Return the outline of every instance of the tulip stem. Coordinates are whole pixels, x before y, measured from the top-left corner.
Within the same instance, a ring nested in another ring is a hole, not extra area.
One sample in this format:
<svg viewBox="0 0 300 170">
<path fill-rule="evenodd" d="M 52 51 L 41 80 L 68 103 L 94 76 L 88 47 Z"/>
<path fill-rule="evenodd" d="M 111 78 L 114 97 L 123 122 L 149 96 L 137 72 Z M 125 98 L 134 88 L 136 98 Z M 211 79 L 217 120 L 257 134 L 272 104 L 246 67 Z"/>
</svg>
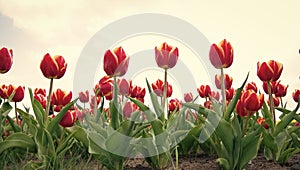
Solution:
<svg viewBox="0 0 300 170">
<path fill-rule="evenodd" d="M 17 102 L 15 102 L 15 115 L 17 124 L 19 125 L 18 117 L 17 110 Z"/>
<path fill-rule="evenodd" d="M 222 100 L 223 110 L 224 114 L 226 110 L 226 95 L 225 86 L 224 71 L 222 67 L 221 69 L 221 86 Z"/>
<path fill-rule="evenodd" d="M 247 115 L 245 125 L 244 126 L 242 135 L 245 136 L 246 132 L 246 131 L 250 117 L 250 115 L 249 111 L 247 111 Z"/>
<path fill-rule="evenodd" d="M 168 117 L 168 108 L 166 107 L 167 97 L 167 69 L 165 69 L 164 76 L 164 86 L 163 93 L 162 106 L 163 112 L 167 115 L 162 115 L 162 120 L 164 117 L 164 116 Z"/>
<path fill-rule="evenodd" d="M 114 78 L 113 87 L 113 107 L 115 107 L 115 111 L 111 111 L 111 120 L 112 128 L 116 130 L 117 129 L 119 128 L 119 112 L 120 108 L 119 110 L 118 94 L 118 89 L 117 80 L 116 76 L 112 77 Z"/>
<path fill-rule="evenodd" d="M 53 86 L 53 78 L 51 78 L 50 81 L 49 94 L 48 92 L 47 101 L 46 110 L 45 114 L 46 114 L 44 117 L 44 121 L 45 123 L 49 114 L 51 101 L 51 97 Z"/>
<path fill-rule="evenodd" d="M 271 85 L 269 81 L 268 80 L 267 85 L 269 98 L 270 104 L 270 111 L 273 116 L 273 121 L 275 127 L 276 124 L 276 118 L 275 114 L 274 103 L 271 90 Z"/>
</svg>

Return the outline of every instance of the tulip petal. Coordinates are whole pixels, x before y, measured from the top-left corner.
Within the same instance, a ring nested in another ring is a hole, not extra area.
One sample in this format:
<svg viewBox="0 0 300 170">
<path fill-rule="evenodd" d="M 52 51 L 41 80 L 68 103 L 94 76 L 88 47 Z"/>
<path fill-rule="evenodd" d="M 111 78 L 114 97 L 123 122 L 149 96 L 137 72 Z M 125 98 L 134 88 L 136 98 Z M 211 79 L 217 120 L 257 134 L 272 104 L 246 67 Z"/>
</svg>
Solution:
<svg viewBox="0 0 300 170">
<path fill-rule="evenodd" d="M 45 77 L 51 79 L 51 78 L 55 78 L 57 77 L 59 68 L 55 60 L 51 57 L 49 53 L 47 53 L 43 58 L 40 65 L 40 68 L 42 72 Z"/>
<path fill-rule="evenodd" d="M 115 53 L 114 54 L 111 50 L 107 50 L 105 53 L 104 58 L 104 70 L 108 76 L 113 76 L 118 65 L 118 58 Z"/>
</svg>

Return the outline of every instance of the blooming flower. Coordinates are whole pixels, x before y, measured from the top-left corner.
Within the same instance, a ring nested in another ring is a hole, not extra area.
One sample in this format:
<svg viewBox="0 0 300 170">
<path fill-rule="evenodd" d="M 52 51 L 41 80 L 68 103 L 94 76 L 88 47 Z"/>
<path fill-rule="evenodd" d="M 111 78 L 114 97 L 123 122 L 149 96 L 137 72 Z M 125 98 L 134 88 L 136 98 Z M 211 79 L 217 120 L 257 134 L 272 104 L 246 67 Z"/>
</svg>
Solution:
<svg viewBox="0 0 300 170">
<path fill-rule="evenodd" d="M 129 58 L 122 47 L 118 47 L 113 50 L 107 50 L 104 55 L 104 70 L 108 76 L 112 77 L 115 76 L 123 76 L 127 72 L 129 63 Z"/>
<path fill-rule="evenodd" d="M 204 98 L 209 97 L 209 96 L 211 93 L 211 89 L 209 85 L 202 85 L 197 89 L 199 96 L 200 94 L 200 97 Z"/>
<path fill-rule="evenodd" d="M 271 60 L 270 61 L 261 63 L 259 61 L 257 64 L 257 75 L 260 79 L 262 81 L 277 81 L 279 78 L 281 74 L 283 69 L 283 65 L 277 61 Z"/>
<path fill-rule="evenodd" d="M 155 47 L 155 59 L 157 64 L 160 68 L 167 69 L 172 68 L 176 65 L 178 58 L 178 48 L 169 45 L 165 42 L 159 46 Z"/>
<path fill-rule="evenodd" d="M 225 89 L 230 89 L 232 84 L 233 79 L 227 74 L 225 74 L 224 77 L 224 81 Z M 215 75 L 215 84 L 218 89 L 221 89 L 221 85 L 222 83 L 221 79 L 221 75 Z"/>
<path fill-rule="evenodd" d="M 125 79 L 118 79 L 117 83 L 118 81 L 119 93 L 121 95 L 129 96 L 127 95 L 129 95 L 131 91 L 130 86 L 130 82 Z"/>
<path fill-rule="evenodd" d="M 13 53 L 12 49 L 9 49 L 4 47 L 0 49 L 0 73 L 3 74 L 9 71 L 10 70 L 13 63 Z"/>
<path fill-rule="evenodd" d="M 64 106 L 71 102 L 72 97 L 72 93 L 71 90 L 68 94 L 67 92 L 60 89 L 56 89 L 58 90 L 54 91 L 51 97 L 51 105 L 55 105 L 54 110 L 57 112 L 59 112 L 63 106 Z"/>
<path fill-rule="evenodd" d="M 61 120 L 59 124 L 64 127 L 69 127 L 73 126 L 75 122 L 77 119 L 76 109 L 74 110 L 68 110 L 65 114 L 63 118 Z"/>
<path fill-rule="evenodd" d="M 193 96 L 191 92 L 187 93 L 185 93 L 184 96 L 184 100 L 185 102 L 189 102 L 193 101 Z"/>
<path fill-rule="evenodd" d="M 45 54 L 40 64 L 40 68 L 44 76 L 49 79 L 59 79 L 64 76 L 65 73 L 67 68 L 67 64 L 62 56 L 58 55 L 51 57 L 49 53 L 48 53 L 46 54 Z"/>
<path fill-rule="evenodd" d="M 219 45 L 213 44 L 211 45 L 209 53 L 209 58 L 211 63 L 215 68 L 219 69 L 223 68 L 227 68 L 231 66 L 233 62 L 233 58 L 234 54 L 233 49 L 230 43 L 225 39 L 218 44 Z"/>
<path fill-rule="evenodd" d="M 164 82 L 162 80 L 158 79 L 155 83 L 152 83 L 152 88 L 154 92 L 157 96 L 161 97 L 163 96 L 164 86 Z M 172 85 L 167 82 L 167 97 L 171 97 L 173 91 L 172 86 Z"/>
</svg>

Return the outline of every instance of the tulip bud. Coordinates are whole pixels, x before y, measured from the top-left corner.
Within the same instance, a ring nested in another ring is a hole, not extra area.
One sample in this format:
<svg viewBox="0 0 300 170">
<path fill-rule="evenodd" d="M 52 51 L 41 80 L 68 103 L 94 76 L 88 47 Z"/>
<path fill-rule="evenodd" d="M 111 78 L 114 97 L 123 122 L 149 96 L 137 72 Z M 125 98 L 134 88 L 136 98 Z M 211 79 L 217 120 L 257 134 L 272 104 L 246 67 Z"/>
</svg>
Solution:
<svg viewBox="0 0 300 170">
<path fill-rule="evenodd" d="M 130 118 L 131 114 L 136 111 L 138 110 L 138 106 L 131 102 L 126 102 L 123 108 L 123 111 L 124 117 L 129 118 Z"/>
<path fill-rule="evenodd" d="M 255 82 L 251 82 L 247 84 L 245 88 L 247 90 L 253 90 L 256 94 L 258 90 Z"/>
<path fill-rule="evenodd" d="M 176 110 L 176 111 L 180 111 L 178 110 L 181 109 L 182 105 L 181 107 L 181 102 L 177 99 L 171 99 L 168 105 L 169 110 L 171 114 Z"/>
<path fill-rule="evenodd" d="M 193 100 L 193 96 L 191 92 L 190 93 L 186 93 L 184 94 L 184 98 L 185 102 L 192 102 Z"/>
<path fill-rule="evenodd" d="M 172 68 L 176 65 L 178 58 L 178 49 L 177 47 L 173 47 L 169 45 L 165 42 L 164 43 L 157 47 L 155 47 L 155 59 L 157 64 L 160 68 L 167 69 Z"/>
<path fill-rule="evenodd" d="M 154 92 L 157 96 L 161 97 L 163 96 L 164 84 L 162 80 L 158 79 L 155 83 L 152 83 L 152 88 Z M 172 86 L 173 85 L 170 85 L 167 81 L 167 97 L 171 97 L 173 91 Z"/>
<path fill-rule="evenodd" d="M 276 87 L 275 94 L 276 97 L 282 97 L 286 96 L 288 86 L 289 85 L 285 86 L 279 83 Z"/>
<path fill-rule="evenodd" d="M 49 53 L 45 54 L 40 64 L 40 68 L 44 76 L 49 79 L 59 79 L 64 76 L 65 73 L 67 68 L 67 64 L 62 56 L 56 55 L 52 57 L 51 57 Z"/>
<path fill-rule="evenodd" d="M 19 102 L 23 100 L 24 96 L 25 90 L 24 91 L 25 88 L 21 86 L 16 87 L 11 85 L 9 85 L 7 89 L 7 95 L 9 96 L 13 95 L 11 94 L 14 93 L 14 95 L 12 99 L 13 102 Z"/>
<path fill-rule="evenodd" d="M 293 98 L 295 102 L 298 102 L 298 99 L 300 94 L 300 90 L 296 89 L 292 94 Z"/>
<path fill-rule="evenodd" d="M 225 89 L 230 89 L 232 84 L 233 79 L 227 74 L 225 74 L 224 77 Z M 221 89 L 221 85 L 222 83 L 221 79 L 221 75 L 215 75 L 215 84 L 218 89 Z"/>
<path fill-rule="evenodd" d="M 131 91 L 130 86 L 130 82 L 125 79 L 119 79 L 118 82 L 119 90 L 119 94 L 122 95 L 128 96 L 130 93 L 130 89 Z"/>
<path fill-rule="evenodd" d="M 108 50 L 106 51 L 104 55 L 104 70 L 109 77 L 118 76 L 123 76 L 127 72 L 129 63 L 129 58 L 126 54 L 122 47 L 118 47 L 113 50 L 114 51 Z"/>
<path fill-rule="evenodd" d="M 241 95 L 241 102 L 244 107 L 249 111 L 251 111 L 255 112 L 259 110 L 262 106 L 264 102 L 264 96 L 263 94 L 259 95 L 257 95 L 253 90 L 249 90 L 245 92 Z"/>
<path fill-rule="evenodd" d="M 42 96 L 46 96 L 46 90 L 44 89 L 39 88 L 35 88 L 34 93 L 34 95 L 41 94 Z"/>
<path fill-rule="evenodd" d="M 260 79 L 262 81 L 277 81 L 279 78 L 281 74 L 283 69 L 283 65 L 280 63 L 273 60 L 269 60 L 271 61 L 260 63 L 259 61 L 257 64 L 257 75 Z"/>
<path fill-rule="evenodd" d="M 226 92 L 226 100 L 231 100 L 233 97 L 235 92 L 234 88 L 229 88 L 231 89 L 227 89 Z"/>
<path fill-rule="evenodd" d="M 77 119 L 76 110 L 68 110 L 65 114 L 63 118 L 61 120 L 59 124 L 64 127 L 70 127 L 74 125 L 74 124 Z"/>
<path fill-rule="evenodd" d="M 227 39 L 223 39 L 218 45 L 214 44 L 211 45 L 209 53 L 209 58 L 211 63 L 215 68 L 219 69 L 223 68 L 227 68 L 231 66 L 233 62 L 233 58 L 234 54 L 233 49 L 230 43 L 225 40 Z"/>
<path fill-rule="evenodd" d="M 211 91 L 210 97 L 215 98 L 213 99 L 219 100 L 220 99 L 220 95 L 219 92 L 213 91 Z"/>
<path fill-rule="evenodd" d="M 12 49 L 8 49 L 4 47 L 0 49 L 0 73 L 3 74 L 9 71 L 10 70 L 13 63 L 13 53 Z"/>
<path fill-rule="evenodd" d="M 80 102 L 85 103 L 89 102 L 89 91 L 87 90 L 84 92 L 80 92 L 79 94 L 79 98 Z"/>
<path fill-rule="evenodd" d="M 209 85 L 202 85 L 197 89 L 199 96 L 200 94 L 200 97 L 204 98 L 209 97 L 209 96 L 211 93 L 211 89 Z"/>
</svg>

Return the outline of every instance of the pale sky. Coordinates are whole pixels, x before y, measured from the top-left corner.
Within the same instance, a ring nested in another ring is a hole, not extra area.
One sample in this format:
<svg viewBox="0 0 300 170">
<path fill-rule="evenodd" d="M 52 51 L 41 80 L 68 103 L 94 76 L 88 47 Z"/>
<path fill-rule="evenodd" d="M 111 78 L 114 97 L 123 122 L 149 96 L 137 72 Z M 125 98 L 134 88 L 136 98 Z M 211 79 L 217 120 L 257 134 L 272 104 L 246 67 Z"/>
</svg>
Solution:
<svg viewBox="0 0 300 170">
<path fill-rule="evenodd" d="M 233 77 L 233 86 L 238 87 L 243 81 L 246 75 L 250 71 L 249 81 L 255 81 L 261 90 L 261 82 L 256 75 L 256 65 L 258 61 L 266 61 L 273 59 L 282 63 L 284 67 L 281 79 L 282 84 L 289 84 L 288 93 L 284 101 L 289 100 L 289 106 L 294 107 L 295 103 L 289 99 L 294 89 L 300 88 L 299 71 L 300 56 L 298 52 L 300 45 L 300 26 L 299 22 L 300 14 L 300 1 L 296 0 L 283 1 L 275 0 L 260 1 L 256 0 L 248 1 L 203 1 L 199 0 L 189 1 L 178 1 L 174 0 L 162 1 L 121 0 L 111 1 L 97 0 L 99 1 L 72 0 L 60 1 L 56 0 L 50 1 L 12 0 L 8 1 L 0 0 L 0 46 L 14 49 L 14 62 L 12 68 L 7 74 L 1 75 L 0 84 L 24 85 L 31 88 L 40 87 L 48 89 L 49 80 L 43 77 L 39 65 L 43 55 L 49 52 L 52 55 L 58 54 L 63 56 L 68 64 L 67 72 L 62 79 L 55 81 L 55 88 L 60 87 L 65 90 L 72 90 L 73 86 L 74 70 L 79 56 L 83 48 L 92 36 L 102 28 L 115 21 L 124 17 L 144 13 L 159 13 L 177 17 L 191 24 L 204 34 L 211 43 L 217 43 L 225 38 L 230 41 L 234 49 L 234 58 L 233 65 L 224 71 Z M 144 44 L 148 49 L 150 44 L 139 43 L 143 39 L 150 38 L 145 36 L 141 38 L 137 37 L 117 44 L 127 47 L 126 53 L 130 55 L 139 50 Z M 165 41 L 180 45 L 180 43 L 161 37 L 152 37 L 155 41 L 154 47 Z M 188 50 L 179 48 L 180 59 L 184 61 Z M 174 97 L 181 98 L 184 92 L 176 91 Z M 207 80 L 198 79 L 198 85 L 207 84 Z M 99 66 L 99 77 L 94 78 L 98 80 L 104 73 Z M 191 62 L 192 69 L 197 69 Z M 195 89 L 192 93 L 197 94 Z M 145 83 L 140 85 L 146 87 Z"/>
</svg>

